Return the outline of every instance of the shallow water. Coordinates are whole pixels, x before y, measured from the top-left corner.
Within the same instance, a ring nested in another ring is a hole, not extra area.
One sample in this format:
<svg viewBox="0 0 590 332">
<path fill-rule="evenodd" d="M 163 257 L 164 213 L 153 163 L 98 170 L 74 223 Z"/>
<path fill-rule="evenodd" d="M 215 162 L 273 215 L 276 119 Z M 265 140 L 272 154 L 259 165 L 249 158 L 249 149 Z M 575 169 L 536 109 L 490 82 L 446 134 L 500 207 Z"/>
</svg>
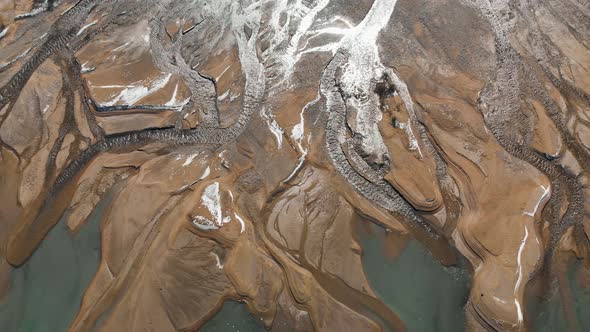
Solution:
<svg viewBox="0 0 590 332">
<path fill-rule="evenodd" d="M 364 252 L 363 257 L 365 271 L 371 285 L 380 297 L 403 321 L 408 331 L 463 331 L 465 322 L 464 307 L 468 299 L 470 282 L 470 275 L 465 262 L 461 262 L 458 267 L 444 267 L 417 241 L 411 240 L 397 258 L 393 262 L 386 257 L 383 249 L 386 239 L 386 233 L 382 228 L 372 225 L 370 234 L 366 233 L 359 234 L 359 239 Z"/>
<path fill-rule="evenodd" d="M 249 313 L 246 305 L 235 301 L 226 301 L 220 311 L 209 321 L 198 330 L 201 332 L 262 332 L 266 331 L 261 323 Z"/>
<path fill-rule="evenodd" d="M 581 262 L 577 260 L 569 267 L 567 276 L 569 285 L 571 291 L 575 318 L 573 322 L 568 322 L 565 316 L 562 305 L 562 299 L 556 291 L 549 300 L 545 302 L 539 302 L 538 299 L 533 299 L 527 308 L 532 318 L 533 331 L 545 332 L 562 331 L 590 331 L 590 288 L 583 288 L 575 278 L 579 270 L 585 268 Z"/>
<path fill-rule="evenodd" d="M 104 211 L 111 199 L 112 195 L 107 195 L 99 204 L 80 231 L 74 235 L 69 232 L 64 218 L 51 230 L 39 248 L 23 266 L 12 271 L 10 288 L 8 294 L 0 303 L 0 326 L 2 331 L 25 332 L 57 332 L 66 330 L 78 311 L 83 294 L 97 270 L 100 259 L 100 233 L 99 228 L 100 220 Z"/>
<path fill-rule="evenodd" d="M 102 215 L 112 196 L 108 195 L 97 207 L 79 233 L 72 236 L 63 220 L 52 230 L 32 257 L 20 268 L 13 270 L 10 291 L 0 304 L 0 326 L 3 331 L 26 332 L 44 332 L 65 331 L 76 314 L 84 291 L 92 279 L 100 260 L 100 238 L 99 225 Z M 387 235 L 383 229 L 372 225 L 371 232 L 358 234 L 364 252 L 363 261 L 367 276 L 376 293 L 400 316 L 409 331 L 464 331 L 464 308 L 469 292 L 470 277 L 464 262 L 458 267 L 444 267 L 417 241 L 412 239 L 393 262 L 383 254 Z M 531 303 L 528 308 L 533 317 L 532 322 L 534 331 L 583 331 L 590 331 L 590 289 L 582 287 L 576 280 L 577 271 L 585 267 L 577 260 L 569 269 L 568 279 L 573 296 L 576 320 L 570 327 L 563 314 L 561 300 L 557 294 L 546 303 Z M 207 332 L 252 332 L 265 331 L 261 323 L 248 312 L 246 305 L 233 301 L 226 301 L 220 312 L 199 330 Z"/>
</svg>

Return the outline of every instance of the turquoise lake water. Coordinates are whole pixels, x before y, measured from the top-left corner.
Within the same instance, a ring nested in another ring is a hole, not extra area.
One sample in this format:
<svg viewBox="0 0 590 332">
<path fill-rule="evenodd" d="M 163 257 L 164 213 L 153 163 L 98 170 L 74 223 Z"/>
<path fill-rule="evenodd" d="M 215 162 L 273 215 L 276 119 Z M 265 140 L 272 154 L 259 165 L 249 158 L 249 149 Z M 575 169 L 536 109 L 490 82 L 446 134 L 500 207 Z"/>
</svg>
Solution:
<svg viewBox="0 0 590 332">
<path fill-rule="evenodd" d="M 77 234 L 73 235 L 69 232 L 63 219 L 52 229 L 39 248 L 23 266 L 12 271 L 9 292 L 0 303 L 0 331 L 23 332 L 47 332 L 66 331 L 78 311 L 83 294 L 97 270 L 100 259 L 100 238 L 99 225 L 102 214 L 110 198 L 102 200 L 90 217 L 88 221 Z"/>
<path fill-rule="evenodd" d="M 545 332 L 564 331 L 578 331 L 583 332 L 590 331 L 590 288 L 583 288 L 576 280 L 576 275 L 579 269 L 585 268 L 580 261 L 577 261 L 570 266 L 567 277 L 573 298 L 573 306 L 575 314 L 575 321 L 568 323 L 562 309 L 562 300 L 556 291 L 548 301 L 543 302 L 529 303 L 527 307 L 532 321 L 533 331 Z"/>
<path fill-rule="evenodd" d="M 99 224 L 103 213 L 111 197 L 103 199 L 88 221 L 77 234 L 73 235 L 68 231 L 63 220 L 50 232 L 39 248 L 23 266 L 13 271 L 9 293 L 0 303 L 0 330 L 15 332 L 47 332 L 66 331 L 78 310 L 83 293 L 97 270 L 100 259 L 100 241 Z M 386 237 L 385 230 L 373 226 L 371 234 L 359 234 L 360 243 L 364 250 L 363 263 L 370 283 L 379 296 L 405 323 L 408 331 L 464 331 L 464 307 L 469 293 L 470 275 L 463 260 L 458 267 L 444 267 L 417 241 L 411 240 L 397 258 L 393 262 L 383 254 Z M 558 295 L 543 303 L 530 303 L 527 307 L 532 318 L 533 330 L 542 332 L 559 331 L 590 331 L 590 289 L 581 287 L 575 279 L 578 269 L 585 268 L 577 261 L 570 269 L 568 277 L 573 296 L 576 320 L 573 326 L 568 325 L 561 308 L 561 301 Z M 249 313 L 245 304 L 233 301 L 226 301 L 220 312 L 199 330 L 206 332 L 260 332 L 265 331 L 260 321 Z"/>
<path fill-rule="evenodd" d="M 266 331 L 261 323 L 254 317 L 250 314 L 245 304 L 233 301 L 226 301 L 220 311 L 214 317 L 198 330 L 201 332 L 261 332 Z"/>
<path fill-rule="evenodd" d="M 384 256 L 384 249 L 386 232 L 381 227 L 372 226 L 372 234 L 359 234 L 359 239 L 364 251 L 363 261 L 365 270 L 370 283 L 379 296 L 401 319 L 405 324 L 408 331 L 463 331 L 465 322 L 464 309 L 469 293 L 470 275 L 465 261 L 461 261 L 458 267 L 444 267 L 417 241 L 411 240 L 397 258 L 393 262 Z"/>
<path fill-rule="evenodd" d="M 385 243 L 385 230 L 375 227 L 372 234 L 364 234 L 359 239 L 364 251 L 364 267 L 371 284 L 381 299 L 397 313 L 406 325 L 408 331 L 462 331 L 464 324 L 464 306 L 468 298 L 470 277 L 467 269 L 455 267 L 444 267 L 420 244 L 416 241 L 411 241 L 398 258 L 393 262 L 389 261 L 383 253 L 383 247 Z M 199 331 L 208 332 L 254 332 L 265 331 L 261 324 L 253 317 L 249 313 L 245 305 L 228 300 L 220 312 Z"/>
</svg>

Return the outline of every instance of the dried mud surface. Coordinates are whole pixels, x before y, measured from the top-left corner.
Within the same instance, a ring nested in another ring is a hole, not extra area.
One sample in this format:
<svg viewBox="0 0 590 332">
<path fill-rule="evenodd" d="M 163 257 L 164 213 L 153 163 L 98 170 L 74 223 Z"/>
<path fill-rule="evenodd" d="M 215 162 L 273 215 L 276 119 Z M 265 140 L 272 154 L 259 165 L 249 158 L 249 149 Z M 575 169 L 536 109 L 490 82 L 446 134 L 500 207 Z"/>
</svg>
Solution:
<svg viewBox="0 0 590 332">
<path fill-rule="evenodd" d="M 11 276 L 23 266 L 60 220 L 73 235 L 80 231 L 107 193 L 110 197 L 100 221 L 100 264 L 67 331 L 196 331 L 214 317 L 228 299 L 242 302 L 265 328 L 278 331 L 405 331 L 409 325 L 376 293 L 363 267 L 364 253 L 355 231 L 360 223 L 372 223 L 393 234 L 385 253 L 394 265 L 410 238 L 418 242 L 444 267 L 466 260 L 471 276 L 469 296 L 464 305 L 465 331 L 533 331 L 532 298 L 560 294 L 560 309 L 573 330 L 579 330 L 570 287 L 565 282 L 568 265 L 576 264 L 581 287 L 588 287 L 590 260 L 590 2 L 586 0 L 382 0 L 350 1 L 340 0 L 48 1 L 0 0 L 0 299 L 10 292 Z"/>
</svg>

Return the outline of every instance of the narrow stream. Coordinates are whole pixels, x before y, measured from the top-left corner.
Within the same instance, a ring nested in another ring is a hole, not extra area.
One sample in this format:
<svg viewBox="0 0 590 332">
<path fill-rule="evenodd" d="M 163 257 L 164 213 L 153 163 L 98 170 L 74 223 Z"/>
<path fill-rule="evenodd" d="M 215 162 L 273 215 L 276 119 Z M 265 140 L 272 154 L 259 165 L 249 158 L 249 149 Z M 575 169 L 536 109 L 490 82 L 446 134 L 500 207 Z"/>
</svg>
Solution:
<svg viewBox="0 0 590 332">
<path fill-rule="evenodd" d="M 102 215 L 112 198 L 112 193 L 108 193 L 101 201 L 86 223 L 77 234 L 71 234 L 67 228 L 64 218 L 53 228 L 38 249 L 24 265 L 12 271 L 10 289 L 5 298 L 0 301 L 0 325 L 3 331 L 20 332 L 57 332 L 66 330 L 78 311 L 83 294 L 97 270 L 100 259 L 100 233 L 99 226 Z"/>
</svg>

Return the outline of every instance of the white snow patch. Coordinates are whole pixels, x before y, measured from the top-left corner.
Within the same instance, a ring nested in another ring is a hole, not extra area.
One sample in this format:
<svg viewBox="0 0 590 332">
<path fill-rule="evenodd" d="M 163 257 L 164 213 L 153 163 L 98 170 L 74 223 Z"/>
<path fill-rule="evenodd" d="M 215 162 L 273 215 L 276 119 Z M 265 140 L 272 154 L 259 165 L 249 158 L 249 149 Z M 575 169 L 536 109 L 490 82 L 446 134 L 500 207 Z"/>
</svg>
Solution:
<svg viewBox="0 0 590 332">
<path fill-rule="evenodd" d="M 61 15 L 62 15 L 68 12 L 74 7 L 76 6 L 76 2 L 75 2 L 72 4 L 63 11 Z"/>
<path fill-rule="evenodd" d="M 423 156 L 419 147 L 417 139 L 415 137 L 411 128 L 410 121 L 406 122 L 402 122 L 398 123 L 398 128 L 403 129 L 408 137 L 409 147 L 412 150 L 418 150 L 421 157 Z"/>
<path fill-rule="evenodd" d="M 172 75 L 171 72 L 165 76 L 151 82 L 150 83 L 149 87 L 143 86 L 127 86 L 115 96 L 108 102 L 101 104 L 101 106 L 112 106 L 119 102 L 128 105 L 134 105 L 138 101 L 147 96 L 161 89 L 167 85 Z M 123 87 L 121 86 L 114 85 L 110 86 L 97 86 L 100 88 L 108 88 Z"/>
<path fill-rule="evenodd" d="M 348 28 L 328 27 L 314 31 L 314 35 L 310 39 L 322 34 L 332 34 L 343 35 L 343 38 L 339 41 L 303 50 L 302 53 L 319 52 L 329 52 L 334 54 L 340 49 L 346 49 L 350 55 L 343 71 L 342 83 L 344 89 L 349 91 L 351 96 L 361 92 L 367 96 L 372 92 L 367 90 L 371 85 L 371 81 L 387 74 L 393 81 L 406 107 L 411 123 L 415 123 L 416 118 L 412 100 L 406 85 L 390 68 L 386 68 L 381 61 L 377 41 L 379 33 L 388 23 L 394 11 L 397 0 L 375 0 L 371 8 L 363 20 L 358 25 L 353 27 L 346 19 L 336 18 L 331 21 L 338 19 L 346 24 Z M 367 122 L 363 119 L 368 116 L 365 112 L 358 112 L 357 123 L 364 124 L 361 131 L 366 135 L 373 135 L 374 127 L 371 123 L 375 121 L 369 117 Z M 410 143 L 409 149 L 418 151 L 421 157 L 422 155 L 418 142 L 411 126 L 404 127 Z M 354 102 L 360 110 L 366 107 L 362 99 Z M 384 145 L 376 148 L 383 149 Z"/>
<path fill-rule="evenodd" d="M 7 62 L 0 64 L 0 69 L 1 69 L 10 65 L 19 60 L 28 54 L 31 49 L 32 48 L 28 48 L 13 59 Z"/>
<path fill-rule="evenodd" d="M 216 253 L 211 252 L 210 255 L 212 255 L 216 260 L 216 265 L 219 269 L 223 269 L 223 266 L 225 266 L 221 263 L 220 258 Z"/>
<path fill-rule="evenodd" d="M 539 197 L 536 201 L 536 203 L 532 210 L 533 211 L 527 211 L 522 214 L 524 215 L 534 217 L 538 210 L 540 206 L 546 199 L 550 192 L 550 186 L 546 187 L 542 186 L 541 187 L 543 191 L 541 197 Z"/>
<path fill-rule="evenodd" d="M 304 129 L 304 125 L 303 120 L 302 118 L 301 122 L 296 125 L 292 128 L 291 135 L 294 140 L 299 141 L 303 138 Z"/>
<path fill-rule="evenodd" d="M 210 175 L 210 168 L 208 165 L 204 172 L 202 176 L 198 179 L 200 180 L 203 180 L 204 179 Z"/>
<path fill-rule="evenodd" d="M 112 53 L 116 52 L 121 49 L 127 47 L 125 46 L 129 46 L 131 43 L 131 41 L 128 41 L 123 44 L 113 49 L 112 49 L 110 53 Z"/>
<path fill-rule="evenodd" d="M 231 221 L 231 218 L 229 216 L 224 218 L 222 217 L 221 202 L 219 188 L 219 184 L 220 183 L 216 182 L 206 187 L 201 198 L 201 204 L 205 206 L 213 218 L 211 219 L 201 216 L 195 216 L 193 220 L 193 224 L 202 229 L 206 228 L 207 230 L 216 229 Z"/>
<path fill-rule="evenodd" d="M 4 37 L 7 33 L 9 29 L 9 27 L 6 27 L 0 31 L 0 38 Z"/>
<path fill-rule="evenodd" d="M 170 106 L 176 108 L 177 111 L 181 111 L 185 106 L 185 105 L 189 103 L 190 99 L 190 97 L 188 97 L 180 103 L 178 104 L 168 105 L 166 106 Z M 185 119 L 189 114 L 190 113 L 186 113 L 184 116 Z"/>
<path fill-rule="evenodd" d="M 308 108 L 316 104 L 321 98 L 320 91 L 318 90 L 317 94 L 315 99 L 309 102 L 305 105 L 300 113 L 300 120 L 298 124 L 293 127 L 291 133 L 291 137 L 299 143 L 301 143 L 303 138 L 304 133 L 305 125 L 304 113 L 306 112 Z"/>
<path fill-rule="evenodd" d="M 231 64 L 227 66 L 215 79 L 216 82 L 220 81 L 219 80 L 231 66 Z"/>
<path fill-rule="evenodd" d="M 228 97 L 230 93 L 230 90 L 226 90 L 222 95 L 218 96 L 217 100 L 222 101 Z"/>
<path fill-rule="evenodd" d="M 300 113 L 300 122 L 292 128 L 291 136 L 296 142 L 300 155 L 298 163 L 288 177 L 281 182 L 285 183 L 294 177 L 302 166 L 305 161 L 306 157 L 308 153 L 308 149 L 303 147 L 303 139 L 305 127 L 305 123 L 304 114 L 307 110 L 310 107 L 317 103 L 320 99 L 320 93 L 319 89 L 315 99 L 305 105 Z M 308 134 L 307 143 L 309 143 L 310 138 Z"/>
<path fill-rule="evenodd" d="M 240 222 L 241 226 L 240 234 L 241 232 L 242 234 L 245 230 L 245 223 L 244 221 L 238 214 L 234 213 L 235 218 Z"/>
<path fill-rule="evenodd" d="M 298 163 L 291 173 L 290 173 L 288 177 L 283 180 L 282 182 L 285 183 L 292 179 L 297 173 L 302 166 L 308 153 L 308 151 L 309 150 L 306 149 L 302 150 L 302 154 L 299 159 L 298 162 Z"/>
<path fill-rule="evenodd" d="M 150 40 L 150 30 L 152 30 L 148 27 L 146 30 L 145 34 L 142 37 L 143 41 L 147 44 L 149 44 Z"/>
<path fill-rule="evenodd" d="M 291 77 L 295 70 L 295 66 L 299 61 L 303 53 L 300 50 L 300 43 L 303 37 L 307 35 L 308 31 L 315 21 L 317 15 L 321 11 L 328 5 L 329 0 L 321 0 L 307 4 L 301 1 L 297 1 L 291 2 L 286 0 L 276 1 L 269 24 L 269 28 L 273 33 L 270 39 L 270 46 L 262 55 L 265 63 L 272 63 L 280 73 L 277 77 L 282 77 L 272 86 L 277 87 L 284 83 Z M 286 22 L 281 24 L 281 17 L 286 17 Z M 293 27 L 295 27 L 296 31 L 292 31 Z"/>
<path fill-rule="evenodd" d="M 200 181 L 206 178 L 210 173 L 210 169 L 211 168 L 207 167 L 203 174 L 202 174 L 200 178 L 190 183 L 183 186 L 176 191 L 177 192 L 181 192 L 185 190 L 194 185 Z M 181 158 L 182 157 L 178 156 L 174 159 L 176 160 L 180 160 Z"/>
<path fill-rule="evenodd" d="M 523 270 L 521 262 L 524 249 L 528 236 L 528 228 L 525 227 L 525 234 L 518 251 L 517 260 L 518 269 L 517 271 L 518 277 L 517 281 L 515 285 L 514 292 L 515 300 L 514 300 L 517 310 L 518 320 L 521 324 L 523 320 L 523 315 L 520 302 L 518 300 L 518 293 L 523 277 Z"/>
<path fill-rule="evenodd" d="M 97 20 L 94 21 L 89 23 L 84 26 L 80 29 L 76 35 L 78 36 L 84 32 L 85 30 L 94 25 L 99 21 Z"/>
<path fill-rule="evenodd" d="M 236 95 L 235 95 L 232 93 L 234 92 L 230 93 L 230 102 L 232 102 L 238 98 L 238 97 L 242 95 L 239 93 Z"/>
<path fill-rule="evenodd" d="M 49 7 L 48 0 L 45 0 L 44 2 L 39 5 L 40 6 L 36 8 L 29 12 L 18 15 L 15 16 L 15 19 L 21 19 L 35 16 L 41 13 L 46 11 Z"/>
<path fill-rule="evenodd" d="M 173 94 L 171 98 L 168 102 L 165 103 L 165 106 L 176 106 L 176 98 L 179 84 L 177 83 L 176 82 L 175 88 L 173 92 Z"/>
<path fill-rule="evenodd" d="M 93 66 L 87 67 L 85 66 L 89 63 L 87 62 L 85 62 L 85 63 L 81 65 L 81 72 L 82 74 L 90 72 L 96 69 L 97 68 Z"/>
<path fill-rule="evenodd" d="M 505 304 L 508 302 L 504 300 L 497 297 L 498 296 L 493 296 L 494 299 L 499 302 Z"/>
<path fill-rule="evenodd" d="M 195 219 L 191 222 L 198 228 L 204 231 L 216 230 L 220 228 L 219 227 L 213 224 L 208 220 L 207 220 L 204 222 L 197 222 L 197 220 Z"/>
<path fill-rule="evenodd" d="M 347 18 L 337 15 L 329 22 L 333 23 L 339 21 L 345 24 L 348 28 L 352 28 L 354 27 L 353 25 Z"/>
<path fill-rule="evenodd" d="M 185 167 L 192 163 L 194 159 L 195 158 L 200 154 L 199 153 L 188 155 L 185 161 L 182 165 L 182 167 Z"/>
<path fill-rule="evenodd" d="M 270 112 L 263 109 L 261 112 L 262 117 L 266 120 L 269 129 L 275 137 L 277 142 L 278 148 L 280 149 L 282 145 L 283 134 L 283 130 L 276 121 L 274 117 Z"/>
</svg>

